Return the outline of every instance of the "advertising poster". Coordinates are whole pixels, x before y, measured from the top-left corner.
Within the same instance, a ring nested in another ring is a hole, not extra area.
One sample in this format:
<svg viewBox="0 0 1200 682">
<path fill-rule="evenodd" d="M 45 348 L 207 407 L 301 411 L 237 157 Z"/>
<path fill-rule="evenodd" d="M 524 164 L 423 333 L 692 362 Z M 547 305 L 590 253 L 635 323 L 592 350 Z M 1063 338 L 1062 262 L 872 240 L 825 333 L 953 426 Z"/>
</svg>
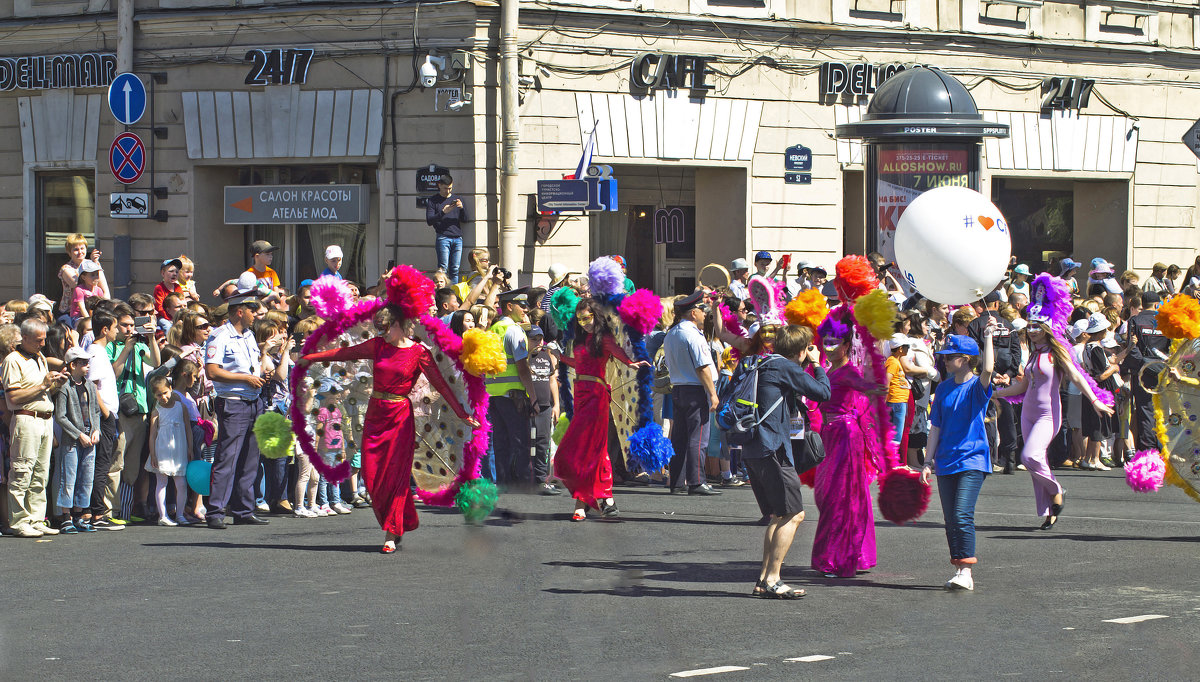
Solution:
<svg viewBox="0 0 1200 682">
<path fill-rule="evenodd" d="M 968 186 L 968 152 L 964 149 L 911 149 L 883 148 L 878 151 L 878 179 L 876 191 L 878 218 L 877 250 L 889 261 L 895 260 L 894 241 L 896 226 L 904 210 L 913 199 L 927 190 L 943 186 Z"/>
</svg>

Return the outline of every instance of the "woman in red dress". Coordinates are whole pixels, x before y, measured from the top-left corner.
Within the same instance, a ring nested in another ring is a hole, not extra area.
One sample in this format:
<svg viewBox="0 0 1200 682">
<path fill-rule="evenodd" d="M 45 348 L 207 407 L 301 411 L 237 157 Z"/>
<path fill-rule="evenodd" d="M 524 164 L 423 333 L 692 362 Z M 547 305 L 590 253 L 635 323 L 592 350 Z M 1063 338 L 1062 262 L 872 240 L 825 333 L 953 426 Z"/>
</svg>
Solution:
<svg viewBox="0 0 1200 682">
<path fill-rule="evenodd" d="M 371 497 L 373 510 L 385 534 L 385 542 L 380 551 L 385 554 L 394 553 L 401 535 L 419 526 L 410 484 L 414 453 L 415 427 L 408 395 L 420 374 L 425 376 L 458 416 L 474 428 L 479 424 L 460 404 L 437 367 L 429 350 L 412 340 L 416 321 L 405 317 L 398 306 L 390 304 L 381 312 L 386 334 L 354 346 L 313 353 L 303 357 L 303 362 L 363 360 L 373 360 L 373 388 L 366 415 L 363 433 L 361 473 Z"/>
<path fill-rule="evenodd" d="M 613 334 L 614 320 L 595 300 L 587 299 L 577 305 L 574 321 L 572 356 L 562 355 L 560 360 L 577 371 L 574 386 L 574 415 L 558 447 L 553 471 L 572 494 L 576 504 L 571 521 L 584 521 L 587 507 L 597 508 L 607 518 L 617 517 L 619 513 L 612 499 L 612 469 L 608 454 L 608 437 L 611 390 L 604 379 L 608 359 L 613 358 L 631 367 L 648 367 L 650 363 L 632 361 L 615 341 Z"/>
</svg>

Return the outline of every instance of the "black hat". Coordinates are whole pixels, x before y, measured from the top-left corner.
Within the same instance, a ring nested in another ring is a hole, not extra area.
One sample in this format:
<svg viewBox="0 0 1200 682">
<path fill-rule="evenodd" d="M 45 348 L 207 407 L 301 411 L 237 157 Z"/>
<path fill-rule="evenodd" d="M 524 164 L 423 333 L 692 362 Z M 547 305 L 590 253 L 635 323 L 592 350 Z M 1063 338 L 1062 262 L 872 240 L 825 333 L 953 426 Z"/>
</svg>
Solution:
<svg viewBox="0 0 1200 682">
<path fill-rule="evenodd" d="M 499 294 L 498 301 L 501 306 L 511 303 L 516 303 L 528 306 L 529 302 L 528 298 L 529 286 L 518 288 Z"/>
<path fill-rule="evenodd" d="M 982 300 L 986 303 L 997 303 L 1001 301 L 1001 296 L 998 291 L 993 290 L 993 291 L 988 293 Z"/>
<path fill-rule="evenodd" d="M 270 253 L 279 250 L 280 247 L 276 246 L 265 240 L 257 240 L 252 243 L 250 251 L 252 255 L 256 255 L 266 253 Z"/>
<path fill-rule="evenodd" d="M 698 289 L 691 294 L 683 298 L 679 299 L 675 302 L 674 307 L 677 312 L 681 312 L 698 305 L 703 301 L 704 293 L 702 289 Z"/>
<path fill-rule="evenodd" d="M 1151 291 L 1145 291 L 1141 294 L 1142 302 L 1145 304 L 1161 303 L 1161 297 L 1157 292 Z"/>
</svg>

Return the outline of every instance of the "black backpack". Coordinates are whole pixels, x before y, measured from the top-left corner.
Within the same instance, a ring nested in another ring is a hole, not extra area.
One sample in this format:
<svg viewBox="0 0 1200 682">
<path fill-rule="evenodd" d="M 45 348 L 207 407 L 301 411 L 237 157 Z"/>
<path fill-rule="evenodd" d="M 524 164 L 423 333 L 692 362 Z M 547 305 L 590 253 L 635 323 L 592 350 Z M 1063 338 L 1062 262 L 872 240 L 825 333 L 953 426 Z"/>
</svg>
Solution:
<svg viewBox="0 0 1200 682">
<path fill-rule="evenodd" d="M 782 396 L 772 405 L 761 411 L 757 401 L 757 390 L 758 372 L 761 367 L 779 356 L 772 355 L 764 357 L 750 357 L 741 360 L 731 379 L 718 396 L 718 407 L 714 418 L 717 426 L 726 433 L 727 442 L 731 445 L 738 446 L 745 445 L 757 439 L 759 425 L 779 408 L 784 400 Z"/>
</svg>

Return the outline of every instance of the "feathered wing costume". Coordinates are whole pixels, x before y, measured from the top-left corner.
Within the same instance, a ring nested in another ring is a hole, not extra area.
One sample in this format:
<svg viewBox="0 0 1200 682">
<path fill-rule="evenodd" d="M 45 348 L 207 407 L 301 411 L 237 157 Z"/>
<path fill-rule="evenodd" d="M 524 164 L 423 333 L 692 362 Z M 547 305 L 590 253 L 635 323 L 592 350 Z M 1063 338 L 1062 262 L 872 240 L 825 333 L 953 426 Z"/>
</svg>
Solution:
<svg viewBox="0 0 1200 682">
<path fill-rule="evenodd" d="M 1150 362 L 1142 371 L 1158 373 L 1157 387 L 1148 390 L 1153 396 L 1157 436 L 1162 447 L 1161 451 L 1148 450 L 1140 452 L 1125 465 L 1126 481 L 1137 492 L 1151 492 L 1160 489 L 1165 481 L 1177 487 L 1200 503 L 1200 303 L 1189 296 L 1180 294 L 1171 298 L 1160 308 L 1157 317 L 1158 329 L 1173 340 L 1170 356 L 1166 362 Z"/>
<path fill-rule="evenodd" d="M 462 406 L 480 422 L 472 431 L 462 421 L 440 434 L 422 433 L 418 441 L 438 468 L 447 469 L 447 482 L 434 490 L 418 489 L 417 498 L 430 505 L 447 506 L 457 503 L 469 520 L 479 520 L 489 514 L 496 500 L 494 485 L 480 478 L 480 458 L 486 451 L 490 425 L 487 420 L 487 395 L 481 375 L 504 370 L 503 353 L 495 336 L 474 330 L 461 339 L 430 314 L 434 284 L 411 266 L 397 266 L 386 279 L 386 297 L 354 302 L 343 282 L 330 277 L 321 277 L 312 287 L 314 307 L 325 322 L 306 339 L 301 355 L 311 355 L 356 325 L 371 318 L 390 302 L 400 307 L 405 316 L 419 320 L 418 334 L 430 347 L 431 361 L 422 370 L 432 381 L 434 373 L 444 389 L 440 398 L 448 408 Z M 350 462 L 326 462 L 315 450 L 311 436 L 306 430 L 299 390 L 303 384 L 305 366 L 299 363 L 292 371 L 290 417 L 297 444 L 307 454 L 314 467 L 331 482 L 343 481 L 350 473 Z M 323 353 L 331 358 L 334 354 L 380 362 L 387 343 L 373 338 L 363 344 Z M 369 406 L 362 446 L 414 448 L 415 442 L 400 443 L 404 434 L 398 432 L 395 439 L 371 434 L 373 422 Z M 380 396 L 377 400 L 407 408 L 408 396 Z M 413 420 L 411 409 L 402 409 L 396 416 L 398 427 Z M 389 373 L 406 374 L 417 367 L 389 367 Z M 406 485 L 410 471 L 394 475 Z M 376 364 L 374 374 L 378 382 L 384 368 Z M 408 379 L 399 383 L 412 386 Z M 380 422 L 373 429 L 385 428 Z"/>
</svg>

